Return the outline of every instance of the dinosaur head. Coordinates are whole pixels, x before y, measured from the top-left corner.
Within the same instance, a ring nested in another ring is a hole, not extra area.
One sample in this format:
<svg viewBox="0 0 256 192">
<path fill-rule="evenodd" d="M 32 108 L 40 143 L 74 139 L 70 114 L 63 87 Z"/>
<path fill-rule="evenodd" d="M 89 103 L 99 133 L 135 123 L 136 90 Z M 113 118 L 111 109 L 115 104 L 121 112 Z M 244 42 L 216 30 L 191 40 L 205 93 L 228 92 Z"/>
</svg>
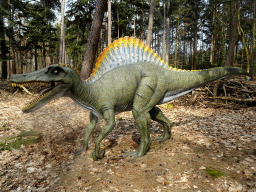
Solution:
<svg viewBox="0 0 256 192">
<path fill-rule="evenodd" d="M 75 81 L 79 80 L 79 75 L 75 69 L 71 67 L 62 65 L 52 65 L 50 66 L 31 73 L 14 75 L 10 78 L 10 82 L 11 81 L 13 86 L 20 86 L 24 85 L 25 86 L 29 84 L 42 84 L 46 85 L 47 88 L 46 88 L 40 92 L 38 96 L 37 96 L 31 101 L 24 106 L 23 105 L 22 111 L 26 113 L 31 112 L 45 105 L 51 101 L 59 97 L 60 97 L 72 87 L 75 82 Z"/>
</svg>

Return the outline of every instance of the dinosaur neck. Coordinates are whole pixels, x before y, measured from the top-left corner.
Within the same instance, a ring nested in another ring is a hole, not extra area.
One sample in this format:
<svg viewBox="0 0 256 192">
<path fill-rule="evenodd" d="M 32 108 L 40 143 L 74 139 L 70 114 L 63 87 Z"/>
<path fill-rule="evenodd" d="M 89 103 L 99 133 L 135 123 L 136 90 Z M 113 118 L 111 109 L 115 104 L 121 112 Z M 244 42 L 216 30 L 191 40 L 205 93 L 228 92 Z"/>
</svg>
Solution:
<svg viewBox="0 0 256 192">
<path fill-rule="evenodd" d="M 96 116 L 101 117 L 101 116 L 94 107 L 94 102 L 96 98 L 92 95 L 91 88 L 92 90 L 92 85 L 91 83 L 86 81 L 84 82 L 79 79 L 78 80 L 74 82 L 74 84 L 71 89 L 71 98 L 83 108 L 90 111 L 96 115 Z"/>
</svg>

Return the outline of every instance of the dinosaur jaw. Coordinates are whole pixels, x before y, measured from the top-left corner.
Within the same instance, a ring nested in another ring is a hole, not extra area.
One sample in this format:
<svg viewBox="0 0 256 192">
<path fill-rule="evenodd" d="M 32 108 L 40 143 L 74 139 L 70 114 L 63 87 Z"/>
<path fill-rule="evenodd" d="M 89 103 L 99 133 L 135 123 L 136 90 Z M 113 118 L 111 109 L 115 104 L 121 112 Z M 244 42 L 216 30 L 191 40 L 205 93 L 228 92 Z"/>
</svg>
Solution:
<svg viewBox="0 0 256 192">
<path fill-rule="evenodd" d="M 31 84 L 40 84 L 47 85 L 47 88 L 43 89 L 34 99 L 26 104 L 22 107 L 22 111 L 25 113 L 28 113 L 34 111 L 50 102 L 51 101 L 60 97 L 70 88 L 70 84 L 66 84 L 60 81 L 40 82 L 42 81 L 29 81 L 27 82 L 20 82 L 12 83 L 12 86 L 20 86 L 18 87 L 25 86 Z"/>
</svg>

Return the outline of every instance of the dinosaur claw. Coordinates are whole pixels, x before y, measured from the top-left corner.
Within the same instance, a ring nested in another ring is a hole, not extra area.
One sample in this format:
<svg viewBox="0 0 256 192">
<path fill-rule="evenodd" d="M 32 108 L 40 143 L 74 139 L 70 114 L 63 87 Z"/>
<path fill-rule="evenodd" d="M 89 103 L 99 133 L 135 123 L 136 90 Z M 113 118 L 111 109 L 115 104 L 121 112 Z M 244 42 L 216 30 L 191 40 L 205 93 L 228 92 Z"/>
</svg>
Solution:
<svg viewBox="0 0 256 192">
<path fill-rule="evenodd" d="M 97 159 L 102 159 L 104 157 L 105 151 L 105 149 L 101 154 L 100 152 L 97 156 L 95 151 L 95 149 L 91 154 L 92 159 L 95 161 L 99 160 Z"/>
<path fill-rule="evenodd" d="M 126 153 L 125 154 L 118 156 L 121 158 L 130 157 L 132 158 L 129 158 L 127 162 L 130 162 L 138 158 L 139 158 L 139 157 L 136 152 L 133 152 L 121 151 L 122 153 Z"/>
<path fill-rule="evenodd" d="M 132 161 L 137 159 L 141 157 L 138 156 L 135 156 L 131 158 L 126 162 L 132 162 Z"/>
<path fill-rule="evenodd" d="M 84 150 L 88 150 L 88 146 L 86 146 L 85 145 Z"/>
</svg>

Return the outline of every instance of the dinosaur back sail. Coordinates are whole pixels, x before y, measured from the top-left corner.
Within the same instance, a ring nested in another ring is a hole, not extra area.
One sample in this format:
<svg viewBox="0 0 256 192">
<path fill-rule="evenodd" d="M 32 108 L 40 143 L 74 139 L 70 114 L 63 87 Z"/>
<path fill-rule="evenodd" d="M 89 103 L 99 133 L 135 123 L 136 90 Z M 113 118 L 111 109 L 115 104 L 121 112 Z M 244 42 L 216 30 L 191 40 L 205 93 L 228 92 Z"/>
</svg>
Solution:
<svg viewBox="0 0 256 192">
<path fill-rule="evenodd" d="M 131 37 L 124 37 L 117 40 L 110 44 L 106 47 L 98 58 L 95 65 L 93 72 L 88 80 L 92 80 L 93 81 L 99 79 L 102 75 L 111 70 L 118 67 L 125 65 L 135 64 L 139 64 L 143 62 L 149 62 L 162 66 L 167 67 L 167 64 L 155 53 L 153 49 L 146 45 L 141 41 L 138 39 Z"/>
</svg>

